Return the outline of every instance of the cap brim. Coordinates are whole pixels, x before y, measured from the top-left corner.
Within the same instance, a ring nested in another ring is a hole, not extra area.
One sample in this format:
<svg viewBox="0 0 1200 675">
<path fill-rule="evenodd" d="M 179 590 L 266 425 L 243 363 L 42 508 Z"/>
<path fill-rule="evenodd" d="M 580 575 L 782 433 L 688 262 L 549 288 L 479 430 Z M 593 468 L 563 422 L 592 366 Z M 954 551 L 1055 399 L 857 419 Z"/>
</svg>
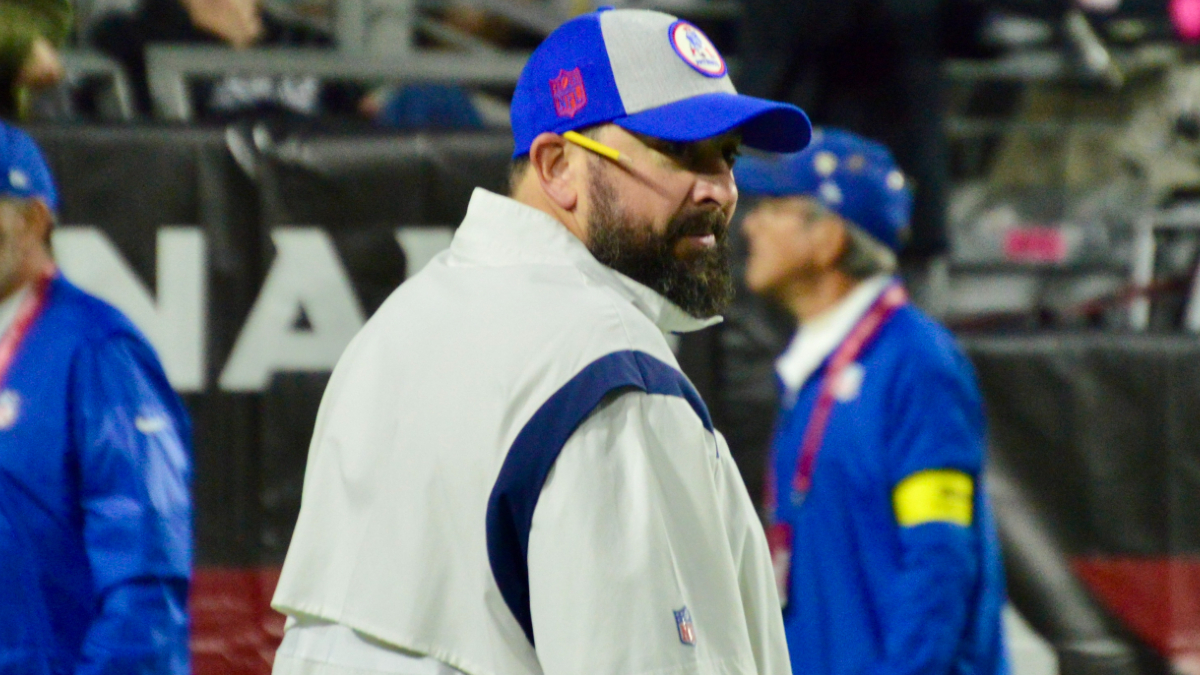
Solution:
<svg viewBox="0 0 1200 675">
<path fill-rule="evenodd" d="M 754 157 L 740 157 L 734 167 L 734 176 L 740 193 L 748 195 L 783 196 L 803 193 L 801 187 L 796 184 L 795 173 L 789 163 L 781 160 L 765 159 Z"/>
<path fill-rule="evenodd" d="M 697 141 L 720 135 L 735 129 L 741 131 L 743 145 L 765 151 L 786 153 L 798 151 L 806 147 L 811 138 L 812 129 L 807 115 L 796 106 L 748 96 L 726 93 L 710 93 L 700 95 L 617 119 L 612 121 L 627 130 L 670 141 L 685 142 Z"/>
</svg>

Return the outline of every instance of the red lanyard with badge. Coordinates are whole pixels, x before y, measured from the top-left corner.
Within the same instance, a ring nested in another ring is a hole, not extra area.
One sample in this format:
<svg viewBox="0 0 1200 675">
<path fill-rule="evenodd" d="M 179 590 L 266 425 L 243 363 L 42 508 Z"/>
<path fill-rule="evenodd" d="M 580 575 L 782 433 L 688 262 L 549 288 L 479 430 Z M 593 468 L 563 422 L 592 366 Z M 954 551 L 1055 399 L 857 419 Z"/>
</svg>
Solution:
<svg viewBox="0 0 1200 675">
<path fill-rule="evenodd" d="M 817 457 L 820 451 L 835 402 L 835 389 L 847 366 L 855 362 L 895 311 L 907 303 L 908 295 L 899 283 L 892 283 L 876 300 L 833 355 L 822 379 L 817 401 L 806 427 L 791 484 L 791 502 L 799 507 L 810 490 Z M 778 497 L 774 461 L 768 463 L 765 502 L 770 521 L 767 536 L 781 605 L 786 607 L 788 601 L 794 532 L 790 524 L 777 519 Z"/>
<path fill-rule="evenodd" d="M 4 384 L 10 367 L 18 348 L 45 307 L 51 283 L 56 273 L 55 269 L 51 267 L 38 277 L 29 294 L 24 298 L 10 327 L 0 339 L 0 387 Z"/>
</svg>

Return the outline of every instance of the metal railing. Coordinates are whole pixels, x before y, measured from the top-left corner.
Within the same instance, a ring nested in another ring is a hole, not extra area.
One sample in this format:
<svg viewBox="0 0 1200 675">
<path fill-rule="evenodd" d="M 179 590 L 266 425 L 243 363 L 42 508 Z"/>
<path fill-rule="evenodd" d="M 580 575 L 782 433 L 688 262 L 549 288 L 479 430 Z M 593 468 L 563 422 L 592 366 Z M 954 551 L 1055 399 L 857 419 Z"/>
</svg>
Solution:
<svg viewBox="0 0 1200 675">
<path fill-rule="evenodd" d="M 302 48 L 267 48 L 251 50 L 233 50 L 221 47 L 169 45 L 155 45 L 147 49 L 148 84 L 157 114 L 162 119 L 184 121 L 192 119 L 194 113 L 189 84 L 192 78 L 235 76 L 311 76 L 323 79 L 373 83 L 450 82 L 467 85 L 514 85 L 528 55 L 502 53 L 483 55 L 419 52 L 391 55 L 360 54 L 352 58 L 337 50 Z"/>
<path fill-rule="evenodd" d="M 67 50 L 61 53 L 62 61 L 68 81 L 77 81 L 86 78 L 99 78 L 107 80 L 116 106 L 116 112 L 122 120 L 132 120 L 135 116 L 135 111 L 129 78 L 118 62 L 99 52 L 79 50 Z"/>
<path fill-rule="evenodd" d="M 1200 205 L 1185 205 L 1167 210 L 1148 212 L 1138 222 L 1135 236 L 1131 280 L 1134 288 L 1146 291 L 1154 281 L 1154 269 L 1157 256 L 1156 234 L 1161 231 L 1200 231 Z M 1186 331 L 1200 334 L 1200 267 L 1193 274 L 1183 318 L 1183 326 Z M 1137 331 L 1145 331 L 1149 326 L 1151 305 L 1147 293 L 1141 292 L 1130 306 L 1130 326 Z"/>
</svg>

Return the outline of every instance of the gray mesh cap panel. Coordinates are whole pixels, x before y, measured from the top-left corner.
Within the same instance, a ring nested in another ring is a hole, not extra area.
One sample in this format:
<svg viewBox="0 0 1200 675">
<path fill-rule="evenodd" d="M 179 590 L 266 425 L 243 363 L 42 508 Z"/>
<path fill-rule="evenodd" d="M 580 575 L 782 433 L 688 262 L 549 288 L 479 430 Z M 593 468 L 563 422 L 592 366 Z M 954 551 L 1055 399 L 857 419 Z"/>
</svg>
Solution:
<svg viewBox="0 0 1200 675">
<path fill-rule="evenodd" d="M 633 114 L 699 95 L 711 93 L 737 93 L 727 73 L 721 78 L 707 77 L 694 69 L 677 54 L 671 44 L 667 29 L 678 19 L 670 15 L 650 10 L 613 10 L 600 13 L 599 20 L 614 79 L 627 114 Z"/>
</svg>

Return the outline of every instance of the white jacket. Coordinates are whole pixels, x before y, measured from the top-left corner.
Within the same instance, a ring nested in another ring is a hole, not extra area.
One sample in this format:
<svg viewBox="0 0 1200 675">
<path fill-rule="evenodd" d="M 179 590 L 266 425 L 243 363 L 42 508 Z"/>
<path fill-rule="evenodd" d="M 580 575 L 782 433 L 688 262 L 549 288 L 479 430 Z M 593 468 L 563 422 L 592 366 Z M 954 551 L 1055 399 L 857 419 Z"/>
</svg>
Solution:
<svg viewBox="0 0 1200 675">
<path fill-rule="evenodd" d="M 336 623 L 387 647 L 430 657 L 472 675 L 784 674 L 790 672 L 778 600 L 764 534 L 724 440 L 713 428 L 704 404 L 679 369 L 663 333 L 694 330 L 714 322 L 696 321 L 659 295 L 597 262 L 578 239 L 545 213 L 478 189 L 451 246 L 392 295 L 346 349 L 325 392 L 310 449 L 301 511 L 273 604 L 282 613 Z"/>
</svg>

